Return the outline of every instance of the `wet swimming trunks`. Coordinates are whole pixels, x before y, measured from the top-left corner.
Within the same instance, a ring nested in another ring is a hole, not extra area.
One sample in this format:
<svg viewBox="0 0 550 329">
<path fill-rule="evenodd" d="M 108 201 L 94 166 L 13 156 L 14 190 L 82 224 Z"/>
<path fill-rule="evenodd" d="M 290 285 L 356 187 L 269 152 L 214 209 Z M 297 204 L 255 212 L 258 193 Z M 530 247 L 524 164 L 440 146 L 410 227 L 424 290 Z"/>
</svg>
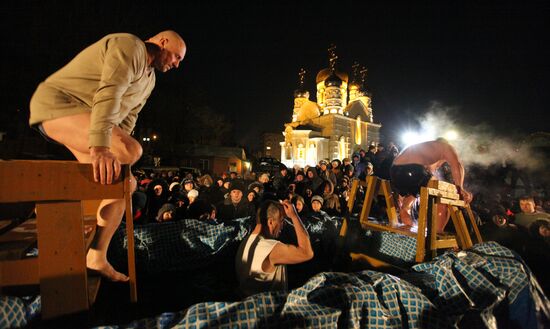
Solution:
<svg viewBox="0 0 550 329">
<path fill-rule="evenodd" d="M 390 170 L 391 183 L 395 190 L 402 196 L 413 195 L 417 196 L 420 192 L 420 187 L 426 186 L 432 175 L 423 165 L 417 164 L 407 164 L 403 165 L 393 165 Z"/>
</svg>

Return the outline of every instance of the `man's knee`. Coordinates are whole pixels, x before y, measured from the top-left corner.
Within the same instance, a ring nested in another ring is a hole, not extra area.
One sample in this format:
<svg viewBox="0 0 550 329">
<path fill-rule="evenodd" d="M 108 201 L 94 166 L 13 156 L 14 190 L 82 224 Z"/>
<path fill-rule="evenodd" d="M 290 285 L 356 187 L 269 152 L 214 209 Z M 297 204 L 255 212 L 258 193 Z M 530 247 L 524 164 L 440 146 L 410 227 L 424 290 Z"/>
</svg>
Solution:
<svg viewBox="0 0 550 329">
<path fill-rule="evenodd" d="M 133 164 L 139 160 L 142 156 L 143 150 L 140 144 L 135 139 L 131 138 L 124 144 L 124 149 L 119 151 L 118 157 L 120 162 L 124 164 Z"/>
</svg>

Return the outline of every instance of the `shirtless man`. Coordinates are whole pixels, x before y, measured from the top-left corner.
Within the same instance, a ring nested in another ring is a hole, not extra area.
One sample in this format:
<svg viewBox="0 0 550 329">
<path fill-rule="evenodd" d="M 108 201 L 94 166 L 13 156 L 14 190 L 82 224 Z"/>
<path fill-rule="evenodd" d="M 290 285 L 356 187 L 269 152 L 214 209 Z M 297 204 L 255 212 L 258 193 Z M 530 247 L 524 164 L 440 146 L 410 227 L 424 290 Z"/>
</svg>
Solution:
<svg viewBox="0 0 550 329">
<path fill-rule="evenodd" d="M 30 102 L 30 126 L 40 131 L 45 138 L 66 146 L 74 155 L 79 162 L 92 164 L 95 181 L 104 184 L 110 184 L 120 176 L 121 164 L 134 164 L 142 155 L 142 146 L 131 136 L 139 113 L 155 86 L 155 69 L 162 72 L 178 67 L 186 52 L 186 45 L 182 38 L 174 31 L 163 31 L 144 42 L 134 35 L 124 33 L 110 34 L 80 52 L 72 61 L 49 77 L 39 85 Z M 110 241 L 122 218 L 125 208 L 124 199 L 103 200 L 98 208 L 97 217 L 98 228 L 91 247 L 87 255 L 87 267 L 98 272 L 105 277 L 113 281 L 127 281 L 129 277 L 116 271 L 107 260 L 107 251 Z M 133 189 L 137 185 L 132 178 Z"/>
<path fill-rule="evenodd" d="M 472 194 L 463 188 L 464 178 L 464 168 L 458 157 L 455 149 L 443 138 L 438 138 L 437 140 L 425 142 L 413 145 L 405 149 L 396 157 L 390 170 L 391 180 L 392 184 L 402 198 L 400 213 L 401 222 L 406 225 L 412 226 L 411 209 L 413 203 L 420 192 L 420 187 L 425 186 L 435 173 L 437 169 L 447 162 L 451 168 L 451 172 L 454 183 L 458 188 L 462 199 L 467 203 L 472 202 Z M 437 232 L 441 234 L 448 221 L 444 207 L 438 207 L 438 212 L 439 216 Z"/>
</svg>

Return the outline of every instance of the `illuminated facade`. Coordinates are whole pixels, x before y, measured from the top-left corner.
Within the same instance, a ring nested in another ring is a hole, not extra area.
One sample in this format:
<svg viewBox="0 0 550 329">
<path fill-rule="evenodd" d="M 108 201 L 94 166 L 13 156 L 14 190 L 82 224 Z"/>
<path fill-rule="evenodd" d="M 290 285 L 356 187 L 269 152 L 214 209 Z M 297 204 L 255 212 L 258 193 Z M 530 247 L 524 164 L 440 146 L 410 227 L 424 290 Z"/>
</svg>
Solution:
<svg viewBox="0 0 550 329">
<path fill-rule="evenodd" d="M 367 149 L 368 144 L 379 142 L 379 132 L 381 125 L 373 122 L 373 113 L 371 105 L 371 97 L 365 88 L 366 68 L 359 69 L 359 64 L 353 64 L 353 77 L 350 83 L 347 74 L 336 69 L 336 62 L 335 47 L 331 47 L 329 51 L 330 57 L 330 66 L 320 71 L 316 76 L 317 102 L 309 100 L 309 92 L 303 88 L 304 82 L 305 70 L 300 70 L 300 86 L 294 93 L 294 107 L 292 117 L 292 122 L 285 124 L 284 141 L 280 143 L 281 149 L 281 162 L 290 167 L 297 165 L 303 166 L 308 165 L 313 166 L 323 159 L 328 160 L 350 158 L 352 153 L 362 148 Z"/>
</svg>

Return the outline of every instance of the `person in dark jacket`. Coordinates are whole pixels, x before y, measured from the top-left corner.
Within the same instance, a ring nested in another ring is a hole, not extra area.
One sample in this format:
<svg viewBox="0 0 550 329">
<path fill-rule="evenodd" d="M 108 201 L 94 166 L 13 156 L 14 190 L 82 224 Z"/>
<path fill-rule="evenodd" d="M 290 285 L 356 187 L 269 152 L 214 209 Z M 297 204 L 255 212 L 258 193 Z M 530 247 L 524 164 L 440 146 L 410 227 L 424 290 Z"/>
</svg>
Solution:
<svg viewBox="0 0 550 329">
<path fill-rule="evenodd" d="M 323 182 L 322 178 L 318 176 L 316 169 L 313 167 L 309 168 L 308 168 L 307 172 L 306 189 L 309 188 L 313 193 L 314 194 L 322 194 L 322 191 L 318 191 L 319 188 Z M 306 194 L 302 196 L 306 197 Z"/>
<path fill-rule="evenodd" d="M 217 216 L 218 222 L 227 222 L 233 219 L 246 217 L 254 215 L 256 209 L 253 205 L 249 203 L 246 197 L 244 197 L 244 185 L 238 180 L 234 180 L 236 181 L 231 182 L 229 189 L 229 196 L 221 203 L 217 207 Z"/>
<path fill-rule="evenodd" d="M 276 194 L 279 199 L 284 199 L 286 198 L 284 197 L 288 195 L 289 181 L 289 176 L 287 167 L 283 164 L 281 164 L 279 170 L 280 171 L 275 174 L 273 181 L 273 187 Z"/>
<path fill-rule="evenodd" d="M 155 222 L 159 210 L 164 204 L 168 202 L 170 196 L 169 187 L 167 183 L 164 179 L 155 179 L 148 184 L 146 192 L 147 196 L 146 215 L 148 222 Z"/>
</svg>

